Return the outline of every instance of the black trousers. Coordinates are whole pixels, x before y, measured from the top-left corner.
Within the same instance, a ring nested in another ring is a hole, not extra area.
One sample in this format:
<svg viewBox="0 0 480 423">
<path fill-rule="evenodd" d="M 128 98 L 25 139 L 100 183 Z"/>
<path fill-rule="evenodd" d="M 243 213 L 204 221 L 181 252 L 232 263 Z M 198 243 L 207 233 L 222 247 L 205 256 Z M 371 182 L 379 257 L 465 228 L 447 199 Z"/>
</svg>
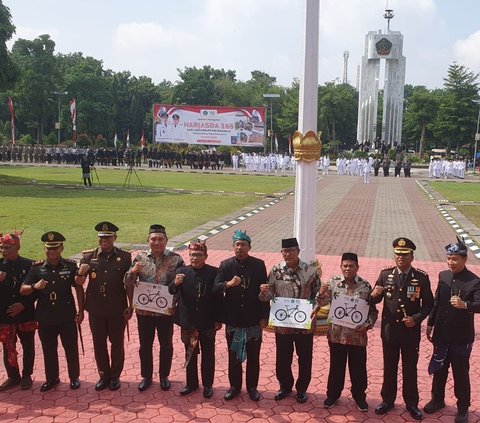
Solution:
<svg viewBox="0 0 480 423">
<path fill-rule="evenodd" d="M 173 344 L 172 340 L 173 334 L 173 320 L 171 316 L 143 316 L 137 314 L 138 329 L 140 345 L 139 353 L 141 364 L 141 376 L 144 378 L 152 378 L 153 372 L 153 353 L 152 351 L 155 331 L 160 345 L 159 358 L 159 374 L 161 379 L 168 377 L 170 373 L 173 355 Z"/>
<path fill-rule="evenodd" d="M 199 386 L 198 371 L 198 356 L 201 350 L 201 373 L 202 385 L 205 387 L 212 387 L 214 382 L 215 362 L 215 338 L 216 332 L 214 328 L 209 330 L 199 332 L 199 341 L 194 351 L 186 368 L 186 385 L 192 388 L 196 388 Z M 182 338 L 189 336 L 189 331 L 182 330 Z M 184 342 L 185 348 L 187 352 L 188 344 Z"/>
<path fill-rule="evenodd" d="M 454 393 L 457 400 L 457 409 L 465 413 L 470 405 L 471 397 L 471 391 L 469 373 L 470 364 L 469 363 L 470 355 L 464 356 L 453 354 L 450 350 L 447 354 L 443 367 L 438 372 L 434 373 L 432 387 L 432 399 L 439 402 L 444 401 L 445 393 L 445 388 L 449 371 L 449 367 L 451 366 L 454 380 Z"/>
<path fill-rule="evenodd" d="M 68 373 L 70 380 L 78 378 L 80 373 L 78 346 L 77 326 L 75 321 L 67 321 L 56 325 L 39 323 L 38 331 L 42 346 L 46 378 L 47 381 L 53 381 L 59 377 L 58 346 L 58 337 L 59 335 L 64 349 L 67 362 Z"/>
<path fill-rule="evenodd" d="M 246 385 L 247 389 L 256 389 L 258 385 L 260 365 L 259 360 L 262 340 L 261 336 L 257 339 L 250 339 L 246 344 L 246 353 L 247 357 L 246 370 Z M 231 334 L 226 333 L 226 337 L 229 355 L 228 358 L 228 374 L 230 386 L 238 390 L 242 389 L 242 363 L 238 360 L 236 355 L 230 348 L 233 338 L 233 333 Z"/>
<path fill-rule="evenodd" d="M 418 406 L 419 398 L 417 379 L 418 345 L 406 344 L 382 341 L 383 351 L 383 383 L 381 391 L 381 395 L 384 402 L 388 404 L 393 404 L 396 398 L 397 390 L 397 382 L 398 366 L 400 355 L 402 356 L 402 370 L 403 384 L 402 393 L 404 401 L 407 406 Z"/>
<path fill-rule="evenodd" d="M 333 343 L 329 342 L 330 354 L 330 366 L 327 387 L 327 397 L 335 400 L 339 398 L 344 388 L 347 360 L 350 376 L 352 397 L 357 401 L 364 401 L 366 397 L 365 393 L 367 386 L 366 351 L 366 346 L 345 345 L 337 343 Z"/>
<path fill-rule="evenodd" d="M 22 346 L 23 352 L 23 367 L 22 376 L 31 376 L 33 372 L 35 352 L 35 343 L 34 341 L 35 331 L 22 331 L 17 328 L 16 334 Z M 9 352 L 4 343 L 3 348 L 3 358 L 6 371 L 9 378 L 20 379 L 20 374 L 19 369 L 10 365 L 8 362 L 8 354 Z"/>
<path fill-rule="evenodd" d="M 125 323 L 123 315 L 105 318 L 89 314 L 89 322 L 93 341 L 95 358 L 100 378 L 107 380 L 114 378 L 119 378 L 123 370 L 125 357 L 124 346 L 124 337 Z M 111 346 L 111 354 L 109 357 L 107 342 L 107 338 L 110 342 Z"/>
<path fill-rule="evenodd" d="M 294 379 L 292 371 L 292 366 L 294 347 L 297 354 L 298 360 L 298 377 L 295 386 L 297 392 L 303 393 L 307 391 L 311 378 L 313 346 L 313 333 L 309 334 L 275 334 L 276 346 L 276 376 L 281 388 L 288 391 L 292 389 L 294 383 Z"/>
</svg>

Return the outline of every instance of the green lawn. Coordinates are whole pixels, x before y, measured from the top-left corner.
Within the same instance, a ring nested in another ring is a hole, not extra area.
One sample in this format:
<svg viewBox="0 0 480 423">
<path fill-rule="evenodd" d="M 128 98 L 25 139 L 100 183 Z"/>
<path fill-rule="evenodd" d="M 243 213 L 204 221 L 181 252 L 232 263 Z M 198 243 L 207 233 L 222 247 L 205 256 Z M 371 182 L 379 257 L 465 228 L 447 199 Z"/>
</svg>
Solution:
<svg viewBox="0 0 480 423">
<path fill-rule="evenodd" d="M 149 225 L 153 223 L 163 224 L 171 238 L 212 220 L 217 219 L 260 201 L 261 197 L 251 193 L 261 191 L 269 194 L 291 188 L 294 182 L 293 178 L 247 176 L 243 175 L 191 174 L 156 172 L 138 172 L 144 186 L 192 190 L 199 189 L 214 191 L 237 192 L 234 196 L 219 192 L 197 193 L 147 192 L 137 189 L 132 177 L 130 190 L 120 189 L 124 182 L 126 171 L 112 170 L 98 170 L 103 186 L 108 185 L 110 189 L 84 189 L 79 186 L 79 170 L 41 167 L 24 168 L 0 167 L 0 193 L 1 197 L 0 220 L 0 231 L 6 232 L 16 228 L 25 230 L 22 243 L 22 254 L 27 257 L 41 258 L 43 254 L 40 236 L 46 231 L 57 230 L 67 237 L 64 256 L 68 256 L 96 245 L 96 233 L 93 228 L 95 224 L 103 220 L 111 221 L 119 226 L 118 241 L 129 243 L 145 243 Z M 62 186 L 43 185 L 39 183 L 67 184 Z M 239 191 L 250 191 L 246 194 L 238 194 Z"/>
<path fill-rule="evenodd" d="M 471 183 L 463 182 L 465 183 L 453 182 L 429 182 L 430 186 L 436 191 L 455 205 L 460 212 L 477 226 L 480 227 L 480 183 Z M 461 202 L 471 202 L 474 204 L 468 205 Z"/>
</svg>

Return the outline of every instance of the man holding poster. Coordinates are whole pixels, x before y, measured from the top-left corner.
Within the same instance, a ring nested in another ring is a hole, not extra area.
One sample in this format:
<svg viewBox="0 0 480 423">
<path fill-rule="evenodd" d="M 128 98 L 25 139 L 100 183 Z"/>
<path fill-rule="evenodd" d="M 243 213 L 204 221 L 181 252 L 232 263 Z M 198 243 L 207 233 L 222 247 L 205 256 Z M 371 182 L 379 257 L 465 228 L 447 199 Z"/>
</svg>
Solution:
<svg viewBox="0 0 480 423">
<path fill-rule="evenodd" d="M 327 397 L 324 402 L 324 408 L 332 408 L 343 391 L 345 378 L 346 364 L 348 359 L 352 395 L 360 411 L 368 411 L 368 405 L 366 401 L 367 376 L 366 359 L 367 331 L 373 327 L 378 315 L 375 305 L 367 304 L 372 289 L 369 282 L 358 276 L 358 256 L 354 253 L 343 253 L 341 260 L 341 276 L 334 276 L 327 282 L 322 284 L 317 300 L 319 307 L 331 304 L 329 320 L 330 324 L 328 334 L 328 339 L 330 351 L 330 367 L 327 386 Z M 340 300 L 338 306 L 335 306 L 337 298 Z"/>
<path fill-rule="evenodd" d="M 295 386 L 297 392 L 296 399 L 298 403 L 305 403 L 308 398 L 306 393 L 311 379 L 312 358 L 313 350 L 313 333 L 315 328 L 311 324 L 309 329 L 299 329 L 274 325 L 276 345 L 276 375 L 280 385 L 280 389 L 275 396 L 275 400 L 283 400 L 292 390 L 294 380 L 292 369 L 293 352 L 295 347 L 298 358 L 298 365 L 299 369 L 298 376 Z M 298 242 L 296 238 L 282 239 L 282 247 L 281 251 L 284 261 L 274 266 L 270 272 L 268 283 L 260 286 L 259 300 L 268 301 L 278 298 L 290 298 L 314 301 L 319 289 L 320 282 L 316 267 L 300 260 L 299 255 L 300 251 Z M 278 318 L 280 309 L 275 314 Z M 301 310 L 302 315 L 309 316 Z M 287 315 L 289 311 L 287 307 Z M 280 316 L 279 320 L 283 320 Z"/>
<path fill-rule="evenodd" d="M 173 357 L 173 319 L 171 315 L 136 308 L 140 346 L 139 352 L 141 365 L 141 372 L 142 380 L 138 386 L 139 391 L 145 391 L 152 384 L 153 366 L 153 356 L 152 352 L 154 336 L 156 331 L 160 345 L 159 361 L 160 385 L 162 390 L 168 390 L 170 386 L 169 376 Z M 148 237 L 149 250 L 141 253 L 135 258 L 132 266 L 125 276 L 125 284 L 127 288 L 133 286 L 138 281 L 155 285 L 168 286 L 173 280 L 176 270 L 184 264 L 182 257 L 166 249 L 168 240 L 165 227 L 161 225 L 156 224 L 150 226 Z"/>
</svg>

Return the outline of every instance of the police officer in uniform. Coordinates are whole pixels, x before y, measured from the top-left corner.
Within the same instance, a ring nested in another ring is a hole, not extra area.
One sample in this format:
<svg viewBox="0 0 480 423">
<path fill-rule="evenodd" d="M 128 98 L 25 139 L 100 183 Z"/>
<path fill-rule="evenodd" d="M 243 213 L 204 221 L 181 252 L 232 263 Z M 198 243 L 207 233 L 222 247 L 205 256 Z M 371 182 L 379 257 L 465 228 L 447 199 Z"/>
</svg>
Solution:
<svg viewBox="0 0 480 423">
<path fill-rule="evenodd" d="M 115 247 L 116 233 L 119 228 L 110 222 L 100 222 L 95 227 L 98 237 L 98 247 L 92 250 L 84 251 L 80 262 L 79 276 L 83 278 L 83 283 L 88 275 L 89 282 L 86 291 L 85 309 L 89 312 L 89 323 L 92 334 L 95 356 L 100 378 L 95 387 L 97 391 L 104 390 L 107 386 L 113 391 L 120 388 L 120 376 L 123 369 L 125 356 L 124 347 L 124 334 L 126 324 L 132 315 L 132 304 L 133 288 L 125 289 L 123 279 L 131 264 L 131 253 Z M 107 345 L 107 338 L 111 345 L 110 358 Z"/>
<path fill-rule="evenodd" d="M 41 241 L 44 242 L 46 259 L 34 263 L 21 288 L 21 295 L 27 295 L 34 294 L 37 300 L 36 304 L 35 317 L 39 324 L 38 329 L 43 351 L 46 381 L 39 390 L 45 392 L 50 390 L 59 383 L 58 340 L 59 335 L 65 351 L 70 381 L 70 389 L 80 389 L 79 373 L 80 373 L 78 348 L 77 327 L 83 320 L 84 291 L 82 287 L 78 285 L 77 265 L 75 261 L 62 258 L 64 236 L 58 232 L 51 231 L 42 235 Z M 72 294 L 72 286 L 75 290 L 79 309 L 77 314 L 74 298 Z"/>
<path fill-rule="evenodd" d="M 413 252 L 416 248 L 415 244 L 407 238 L 401 237 L 393 241 L 395 265 L 381 271 L 371 296 L 374 303 L 378 303 L 384 300 L 381 328 L 381 334 L 383 350 L 383 383 L 381 391 L 382 403 L 376 408 L 375 413 L 381 416 L 393 408 L 397 390 L 397 378 L 399 357 L 402 356 L 403 396 L 407 409 L 413 419 L 420 420 L 424 417 L 418 407 L 419 396 L 417 382 L 417 369 L 418 355 L 421 332 L 421 323 L 429 314 L 433 306 L 433 296 L 430 285 L 428 274 L 411 266 L 414 257 Z"/>
</svg>

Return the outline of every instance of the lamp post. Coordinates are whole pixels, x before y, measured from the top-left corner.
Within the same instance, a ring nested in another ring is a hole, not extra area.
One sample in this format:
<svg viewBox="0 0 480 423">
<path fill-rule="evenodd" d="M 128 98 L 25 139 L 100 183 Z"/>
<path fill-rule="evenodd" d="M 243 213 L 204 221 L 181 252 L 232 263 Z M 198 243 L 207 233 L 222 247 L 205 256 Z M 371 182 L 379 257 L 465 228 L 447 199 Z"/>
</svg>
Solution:
<svg viewBox="0 0 480 423">
<path fill-rule="evenodd" d="M 270 99 L 270 153 L 273 153 L 273 100 L 274 98 L 278 98 L 281 96 L 278 94 L 274 94 L 270 93 L 272 94 L 263 94 L 263 98 L 267 98 Z"/>
<path fill-rule="evenodd" d="M 61 97 L 64 96 L 68 95 L 68 92 L 66 91 L 61 92 L 59 91 L 53 91 L 52 94 L 57 96 L 58 102 L 58 120 L 57 124 L 58 134 L 58 145 L 60 145 L 61 129 Z"/>
<path fill-rule="evenodd" d="M 477 124 L 475 136 L 474 156 L 473 157 L 473 172 L 474 176 L 476 172 L 476 168 L 475 166 L 476 162 L 477 148 L 477 144 L 480 139 L 479 127 L 480 125 L 480 106 L 479 109 L 477 120 Z M 480 103 L 479 101 L 478 101 L 475 102 L 478 104 Z"/>
</svg>

